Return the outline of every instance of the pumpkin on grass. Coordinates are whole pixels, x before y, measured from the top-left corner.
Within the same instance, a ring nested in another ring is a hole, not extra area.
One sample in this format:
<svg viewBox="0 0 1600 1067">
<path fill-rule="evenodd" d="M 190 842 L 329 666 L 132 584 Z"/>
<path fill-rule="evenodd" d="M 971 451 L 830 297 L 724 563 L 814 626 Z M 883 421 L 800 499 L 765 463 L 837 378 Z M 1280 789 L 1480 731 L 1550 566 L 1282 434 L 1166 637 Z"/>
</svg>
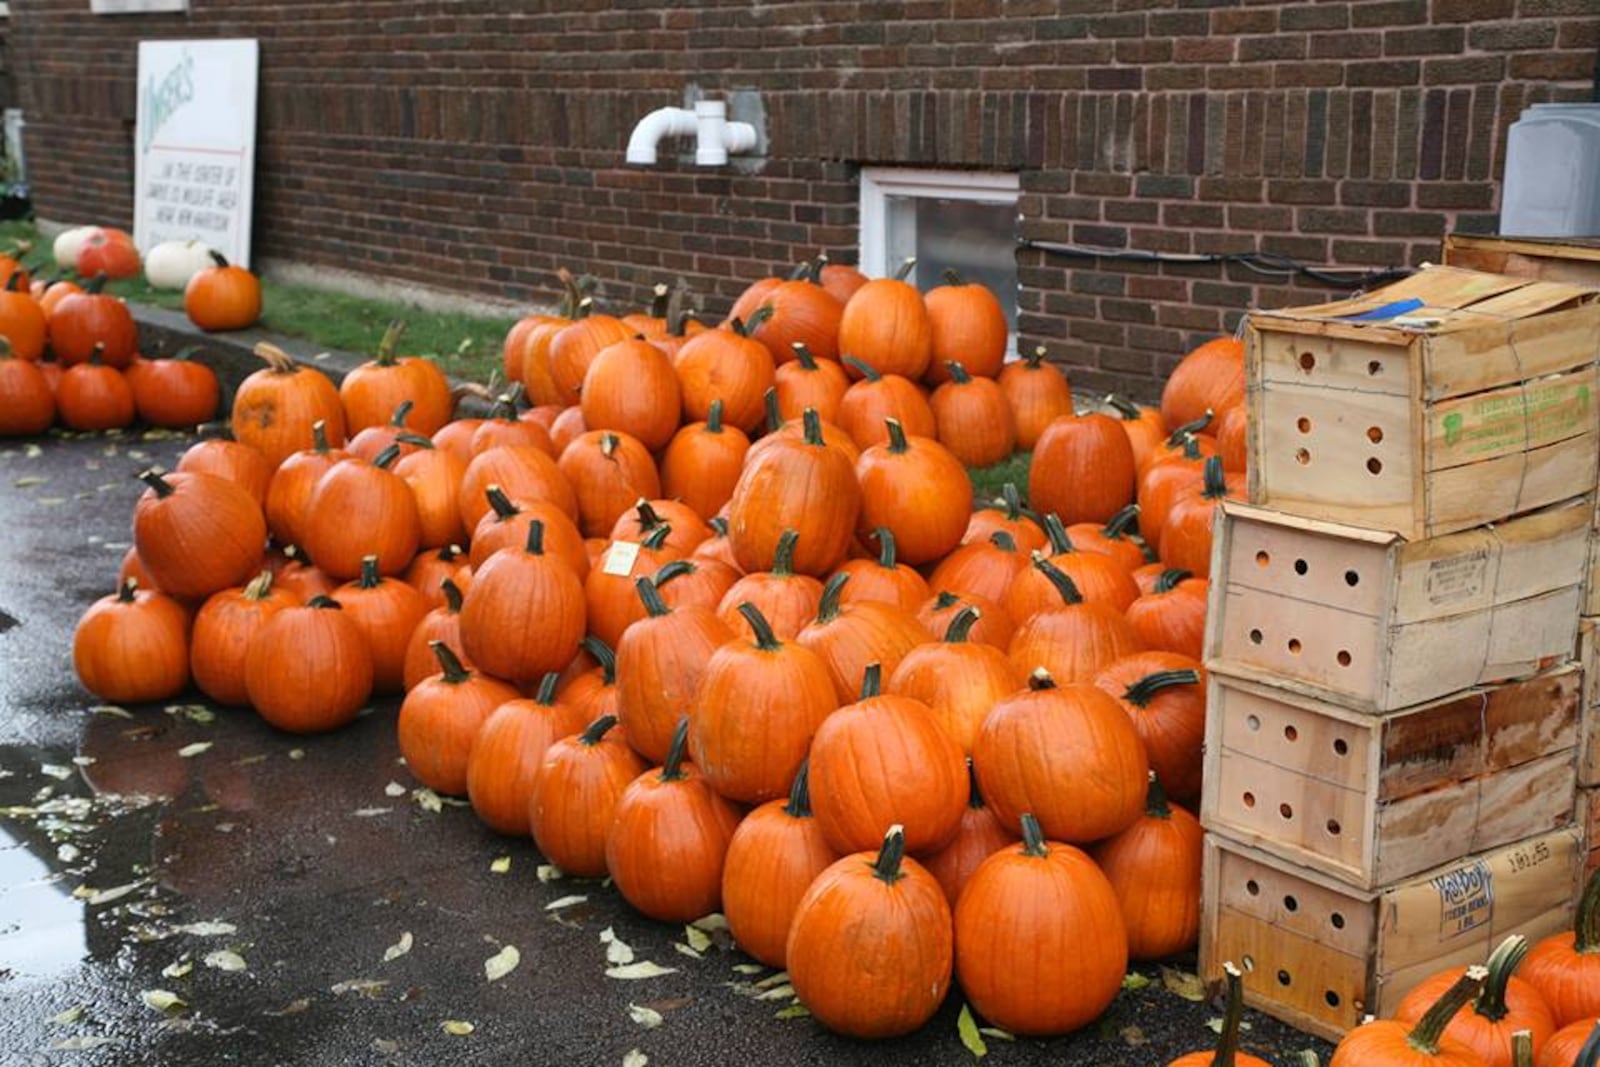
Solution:
<svg viewBox="0 0 1600 1067">
<path fill-rule="evenodd" d="M 1199 929 L 1203 832 L 1197 819 L 1185 809 L 1170 804 L 1157 774 L 1151 771 L 1143 815 L 1119 833 L 1094 845 L 1091 854 L 1116 892 L 1124 921 L 1130 957 L 1137 960 L 1161 959 L 1195 947 Z"/>
<path fill-rule="evenodd" d="M 1153 769 L 1168 792 L 1182 803 L 1194 805 L 1200 800 L 1201 771 L 1206 712 L 1206 672 L 1196 659 L 1176 653 L 1156 651 L 1137 653 L 1115 660 L 1095 676 L 1092 684 L 1118 701 L 1143 741 Z"/>
<path fill-rule="evenodd" d="M 648 760 L 665 759 L 678 725 L 695 707 L 697 689 L 716 651 L 732 639 L 732 631 L 708 607 L 669 608 L 662 600 L 652 577 L 640 577 L 633 584 L 645 615 L 623 631 L 616 649 L 618 686 L 618 717 L 627 734 L 628 742 Z"/>
<path fill-rule="evenodd" d="M 1026 811 L 1015 818 L 1023 840 L 990 856 L 970 877 L 955 910 L 956 974 L 975 1011 L 992 1024 L 1029 1037 L 1067 1033 L 1089 1024 L 1107 1008 L 1120 990 L 1128 956 L 1118 903 L 1112 887 L 1090 858 L 1077 848 L 1046 837 L 1038 820 Z"/>
<path fill-rule="evenodd" d="M 848 855 L 821 871 L 797 905 L 785 948 L 786 966 L 798 999 L 826 1027 L 849 1037 L 873 1039 L 901 1036 L 922 1027 L 941 1006 L 950 983 L 954 950 L 951 911 L 939 883 L 918 862 L 905 856 L 906 838 L 902 826 L 891 825 L 875 856 L 870 850 Z"/>
<path fill-rule="evenodd" d="M 243 587 L 219 591 L 211 596 L 196 614 L 190 641 L 190 668 L 196 687 L 219 704 L 244 707 L 249 700 L 245 682 L 245 665 L 250 641 L 278 612 L 301 603 L 298 596 L 274 584 L 271 570 L 264 572 Z"/>
<path fill-rule="evenodd" d="M 1016 428 L 1018 450 L 1032 451 L 1050 424 L 1059 418 L 1073 414 L 1073 399 L 1067 376 L 1056 364 L 1045 361 L 1047 353 L 1045 347 L 1040 345 L 1017 361 L 1006 364 L 997 378 L 1011 408 Z"/>
<path fill-rule="evenodd" d="M 779 640 L 756 607 L 746 601 L 737 608 L 755 639 L 731 638 L 715 651 L 703 669 L 689 705 L 689 750 L 696 765 L 720 794 L 739 803 L 756 804 L 782 797 L 789 790 L 799 767 L 804 763 L 817 730 L 839 704 L 828 666 L 812 651 L 796 642 Z"/>
<path fill-rule="evenodd" d="M 1529 1031 L 1534 1054 L 1543 1049 L 1557 1030 L 1557 1024 L 1539 989 L 1513 974 L 1529 952 L 1528 940 L 1519 934 L 1506 937 L 1492 952 L 1487 962 L 1488 973 L 1482 988 L 1473 1001 L 1451 1019 L 1443 1033 L 1475 1049 L 1487 1067 L 1513 1067 L 1512 1035 L 1518 1031 Z M 1429 1007 L 1465 973 L 1465 967 L 1455 967 L 1433 974 L 1412 988 L 1393 1013 L 1397 1022 L 1412 1023 L 1423 1017 Z"/>
<path fill-rule="evenodd" d="M 794 530 L 797 536 L 790 563 L 797 573 L 815 576 L 829 574 L 845 559 L 861 508 L 862 490 L 851 461 L 841 452 L 823 442 L 820 420 L 811 409 L 803 415 L 804 436 L 780 440 L 747 461 L 728 505 L 729 539 L 739 566 L 746 574 L 773 569 L 779 543 L 786 531 Z"/>
<path fill-rule="evenodd" d="M 926 371 L 933 354 L 933 327 L 921 294 L 905 280 L 916 265 L 915 258 L 906 260 L 894 277 L 872 280 L 856 291 L 845 305 L 838 329 L 838 351 L 854 357 L 880 374 L 894 374 L 915 382 Z M 858 374 L 862 371 L 859 366 L 851 369 Z"/>
<path fill-rule="evenodd" d="M 1006 354 L 1009 326 L 999 300 L 989 288 L 979 283 L 967 283 L 955 269 L 946 269 L 942 274 L 942 284 L 929 290 L 923 298 L 931 330 L 931 357 L 925 379 L 935 385 L 952 380 L 958 367 L 971 378 L 993 379 L 1000 373 Z"/>
<path fill-rule="evenodd" d="M 248 376 L 236 391 L 230 421 L 234 439 L 261 449 L 275 469 L 292 453 L 314 447 L 312 425 L 321 420 L 327 440 L 337 448 L 346 441 L 346 419 L 337 388 L 321 371 L 299 364 L 284 351 L 263 341 L 253 351 L 268 365 Z M 387 418 L 392 406 L 381 417 Z"/>
<path fill-rule="evenodd" d="M 317 733 L 339 728 L 351 722 L 372 693 L 372 658 L 366 640 L 356 623 L 346 617 L 337 601 L 319 594 L 304 605 L 282 609 L 252 638 L 246 655 L 245 682 L 250 705 L 271 725 L 292 733 Z"/>
<path fill-rule="evenodd" d="M 861 488 L 861 507 L 857 530 L 864 535 L 884 526 L 893 532 L 899 558 L 908 565 L 919 566 L 940 560 L 961 544 L 972 508 L 972 485 L 964 467 L 947 449 L 929 437 L 909 436 L 898 420 L 890 419 L 885 422 L 887 441 L 864 450 L 854 469 Z"/>
<path fill-rule="evenodd" d="M 406 696 L 400 707 L 397 728 L 400 751 L 412 775 L 423 785 L 445 795 L 461 795 L 467 791 L 468 762 L 473 745 L 485 722 L 498 707 L 520 698 L 520 693 L 508 684 L 463 667 L 443 641 L 430 645 L 442 670 L 419 683 Z"/>
<path fill-rule="evenodd" d="M 799 535 L 792 529 L 783 532 L 779 539 L 771 570 L 742 575 L 729 589 L 719 604 L 717 612 L 736 634 L 749 630 L 740 607 L 747 602 L 759 611 L 777 637 L 782 640 L 792 640 L 817 613 L 824 585 L 816 577 L 794 573 L 792 559 Z"/>
<path fill-rule="evenodd" d="M 369 555 L 363 559 L 359 578 L 340 587 L 334 595 L 342 606 L 346 617 L 356 623 L 367 640 L 373 663 L 373 691 L 379 695 L 399 693 L 406 689 L 404 674 L 408 643 L 429 610 L 427 599 L 413 587 L 399 578 L 381 576 L 377 557 Z"/>
<path fill-rule="evenodd" d="M 1189 1053 L 1169 1062 L 1167 1067 L 1274 1067 L 1267 1061 L 1240 1051 L 1240 1036 L 1244 1006 L 1242 973 L 1233 962 L 1224 962 L 1226 985 L 1226 1006 L 1215 1050 Z"/>
<path fill-rule="evenodd" d="M 569 875 L 586 878 L 601 878 L 607 875 L 606 843 L 619 801 L 630 784 L 649 767 L 621 738 L 610 735 L 617 722 L 613 715 L 600 715 L 579 735 L 551 743 L 533 782 L 528 819 L 536 847 L 545 858 Z"/>
<path fill-rule="evenodd" d="M 1334 1052 L 1328 1067 L 1483 1067 L 1484 1061 L 1473 1048 L 1445 1034 L 1448 1024 L 1457 1013 L 1478 995 L 1488 973 L 1485 967 L 1477 965 L 1471 967 L 1435 1001 L 1414 1025 L 1392 1020 L 1377 1020 L 1365 1023 L 1347 1033 Z"/>
<path fill-rule="evenodd" d="M 988 467 L 1005 459 L 1015 451 L 1016 437 L 1014 417 L 1002 391 L 996 382 L 986 377 L 973 377 L 957 362 L 951 362 L 950 379 L 936 389 L 930 399 L 936 426 L 936 437 L 964 464 L 970 467 Z"/>
<path fill-rule="evenodd" d="M 208 332 L 245 329 L 255 324 L 262 311 L 262 292 L 260 280 L 248 269 L 230 264 L 220 252 L 210 250 L 211 265 L 197 272 L 189 279 L 184 292 L 184 311 L 195 325 Z"/>
<path fill-rule="evenodd" d="M 183 606 L 164 594 L 138 589 L 135 579 L 122 580 L 117 592 L 95 602 L 79 620 L 73 636 L 73 664 L 83 686 L 100 699 L 114 702 L 139 703 L 167 699 L 182 691 L 189 680 L 189 618 Z"/>
<path fill-rule="evenodd" d="M 1136 483 L 1133 449 L 1118 420 L 1108 415 L 1093 413 L 1058 417 L 1045 430 L 1037 441 L 1029 476 L 1029 501 L 1038 512 L 1055 512 L 1066 525 L 1082 522 L 1106 523 L 1134 500 Z"/>
<path fill-rule="evenodd" d="M 566 666 L 576 654 L 586 628 L 583 587 L 568 565 L 543 551 L 543 523 L 531 522 L 524 546 L 499 550 L 475 571 L 471 589 L 464 598 L 460 626 L 463 647 L 480 669 L 496 677 L 528 682 Z"/>
<path fill-rule="evenodd" d="M 133 540 L 143 564 L 162 591 L 176 597 L 201 597 L 244 582 L 259 571 L 266 542 L 266 527 L 259 505 L 244 489 L 207 473 L 165 473 L 153 468 L 137 475 L 149 486 L 134 508 Z"/>
<path fill-rule="evenodd" d="M 817 729 L 810 751 L 811 782 L 815 788 L 814 810 L 825 839 L 838 853 L 861 851 L 861 843 L 874 841 L 884 825 L 894 823 L 906 826 L 906 848 L 921 853 L 936 851 L 948 843 L 958 828 L 969 797 L 965 757 L 959 745 L 935 723 L 928 706 L 913 698 L 881 694 L 881 666 L 875 663 L 866 668 L 859 699 L 827 716 Z"/>
<path fill-rule="evenodd" d="M 135 415 L 135 403 L 132 389 L 123 373 L 103 363 L 97 350 L 86 362 L 69 366 L 63 374 L 55 392 L 56 409 L 61 421 L 67 428 L 82 432 L 100 431 L 125 427 L 131 424 Z"/>
<path fill-rule="evenodd" d="M 552 672 L 544 677 L 534 699 L 512 699 L 498 706 L 487 718 L 473 742 L 468 755 L 466 785 L 468 798 L 480 820 L 498 833 L 524 837 L 530 835 L 529 812 L 535 778 L 550 746 L 559 740 L 579 734 L 587 723 L 579 706 L 556 698 L 555 689 L 560 676 Z"/>
<path fill-rule="evenodd" d="M 956 907 L 961 894 L 972 875 L 987 858 L 1016 841 L 1018 835 L 1007 829 L 985 803 L 976 775 L 968 759 L 969 801 L 956 833 L 949 843 L 923 860 L 924 866 L 940 883 L 952 908 Z"/>
<path fill-rule="evenodd" d="M 998 702 L 1021 688 L 1013 667 L 1003 650 L 968 639 L 981 614 L 970 606 L 962 608 L 951 621 L 941 641 L 912 648 L 889 678 L 888 693 L 914 698 L 928 706 L 936 723 L 969 754 L 985 717 Z"/>
<path fill-rule="evenodd" d="M 350 580 L 361 576 L 367 556 L 376 556 L 379 574 L 399 575 L 411 564 L 421 544 L 421 525 L 415 496 L 408 484 L 390 469 L 401 454 L 399 445 L 391 445 L 370 462 L 352 456 L 331 466 L 314 486 L 303 513 L 301 545 L 320 569 L 334 578 Z"/>
<path fill-rule="evenodd" d="M 1576 1019 L 1600 1015 L 1600 869 L 1590 875 L 1579 901 L 1573 929 L 1540 940 L 1528 954 L 1521 967 L 1521 977 L 1538 989 L 1553 1013 L 1557 1026 L 1564 1026 Z"/>
<path fill-rule="evenodd" d="M 723 872 L 722 905 L 731 935 L 742 951 L 773 968 L 785 968 L 788 935 L 801 898 L 818 876 L 839 858 L 827 844 L 813 816 L 809 795 L 807 766 L 803 761 L 795 773 L 787 799 L 774 799 L 756 808 L 741 821 L 729 844 Z"/>
<path fill-rule="evenodd" d="M 632 782 L 619 799 L 606 843 L 606 867 L 623 898 L 643 915 L 665 922 L 689 922 L 720 910 L 725 857 L 741 816 L 739 809 L 716 793 L 700 771 L 685 760 L 688 723 L 686 719 L 676 726 L 663 766 L 645 772 Z"/>
</svg>

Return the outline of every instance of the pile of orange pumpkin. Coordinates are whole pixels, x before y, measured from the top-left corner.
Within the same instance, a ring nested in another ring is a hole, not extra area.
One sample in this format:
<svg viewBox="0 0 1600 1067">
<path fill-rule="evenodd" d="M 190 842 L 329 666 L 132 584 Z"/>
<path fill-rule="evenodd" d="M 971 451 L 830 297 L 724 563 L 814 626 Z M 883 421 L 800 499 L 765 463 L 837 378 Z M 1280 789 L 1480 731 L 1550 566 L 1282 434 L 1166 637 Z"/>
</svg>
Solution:
<svg viewBox="0 0 1600 1067">
<path fill-rule="evenodd" d="M 1188 809 L 1199 797 L 1206 678 L 1200 663 L 1212 511 L 1243 474 L 1242 348 L 1225 338 L 1191 352 L 1167 385 L 1160 410 L 1115 402 L 1110 413 L 1074 414 L 1065 377 L 1037 358 L 1004 364 L 1005 328 L 992 293 L 956 282 L 929 291 L 815 262 L 788 278 L 757 281 L 721 326 L 701 326 L 664 305 L 636 315 L 603 316 L 572 286 L 564 315 L 524 319 L 506 339 L 506 372 L 517 385 L 486 418 L 455 418 L 452 386 L 428 359 L 398 355 L 396 333 L 339 385 L 274 348 L 236 394 L 230 439 L 198 441 L 171 473 L 148 470 L 118 588 L 81 620 L 73 650 L 82 682 L 104 700 L 165 700 L 192 684 L 219 703 L 250 707 L 279 729 L 311 733 L 348 724 L 374 694 L 403 694 L 396 730 L 410 773 L 435 792 L 463 796 L 496 832 L 531 837 L 545 858 L 575 877 L 607 877 L 642 914 L 676 923 L 721 910 L 738 944 L 759 961 L 787 969 L 800 1000 L 829 1028 L 864 1037 L 900 1035 L 926 1022 L 956 979 L 979 1015 L 1018 1034 L 1062 1034 L 1096 1019 L 1120 989 L 1128 959 L 1160 958 L 1192 947 L 1198 930 L 1201 830 Z M 1034 449 L 1026 507 L 1016 486 L 976 506 L 966 468 L 1020 446 Z"/>
</svg>

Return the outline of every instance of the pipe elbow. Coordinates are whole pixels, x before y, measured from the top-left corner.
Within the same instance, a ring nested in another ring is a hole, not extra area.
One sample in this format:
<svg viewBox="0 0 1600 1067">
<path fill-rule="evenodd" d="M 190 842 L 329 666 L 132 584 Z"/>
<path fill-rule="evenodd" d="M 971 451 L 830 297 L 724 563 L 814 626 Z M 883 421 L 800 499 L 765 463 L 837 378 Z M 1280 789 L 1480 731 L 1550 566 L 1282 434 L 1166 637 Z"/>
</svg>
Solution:
<svg viewBox="0 0 1600 1067">
<path fill-rule="evenodd" d="M 697 131 L 698 125 L 694 112 L 683 108 L 663 107 L 649 113 L 638 122 L 630 136 L 626 151 L 626 163 L 632 165 L 654 165 L 658 158 L 657 147 L 662 138 L 692 135 Z"/>
</svg>

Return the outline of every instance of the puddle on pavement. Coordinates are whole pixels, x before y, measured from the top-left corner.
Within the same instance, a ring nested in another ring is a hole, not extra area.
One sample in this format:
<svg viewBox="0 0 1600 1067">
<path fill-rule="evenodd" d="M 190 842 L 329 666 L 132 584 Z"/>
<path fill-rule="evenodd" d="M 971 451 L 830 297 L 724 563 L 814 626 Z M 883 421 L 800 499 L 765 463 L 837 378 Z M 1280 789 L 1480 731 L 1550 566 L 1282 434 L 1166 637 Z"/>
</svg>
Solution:
<svg viewBox="0 0 1600 1067">
<path fill-rule="evenodd" d="M 87 952 L 83 904 L 70 895 L 72 886 L 58 876 L 51 866 L 32 851 L 32 842 L 15 837 L 0 825 L 0 971 L 27 977 L 48 977 L 74 968 Z"/>
</svg>

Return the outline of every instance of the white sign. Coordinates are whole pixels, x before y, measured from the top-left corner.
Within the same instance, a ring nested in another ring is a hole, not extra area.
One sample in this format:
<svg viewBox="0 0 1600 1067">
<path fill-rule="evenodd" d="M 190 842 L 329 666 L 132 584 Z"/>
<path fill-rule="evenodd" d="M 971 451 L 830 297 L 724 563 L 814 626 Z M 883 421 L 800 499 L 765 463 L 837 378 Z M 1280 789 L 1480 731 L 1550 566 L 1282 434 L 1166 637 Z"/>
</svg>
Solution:
<svg viewBox="0 0 1600 1067">
<path fill-rule="evenodd" d="M 223 253 L 233 263 L 249 266 L 257 101 L 258 41 L 252 40 L 145 41 L 139 42 L 137 127 L 135 133 L 135 242 L 144 252 L 167 240 L 199 240 Z"/>
</svg>

